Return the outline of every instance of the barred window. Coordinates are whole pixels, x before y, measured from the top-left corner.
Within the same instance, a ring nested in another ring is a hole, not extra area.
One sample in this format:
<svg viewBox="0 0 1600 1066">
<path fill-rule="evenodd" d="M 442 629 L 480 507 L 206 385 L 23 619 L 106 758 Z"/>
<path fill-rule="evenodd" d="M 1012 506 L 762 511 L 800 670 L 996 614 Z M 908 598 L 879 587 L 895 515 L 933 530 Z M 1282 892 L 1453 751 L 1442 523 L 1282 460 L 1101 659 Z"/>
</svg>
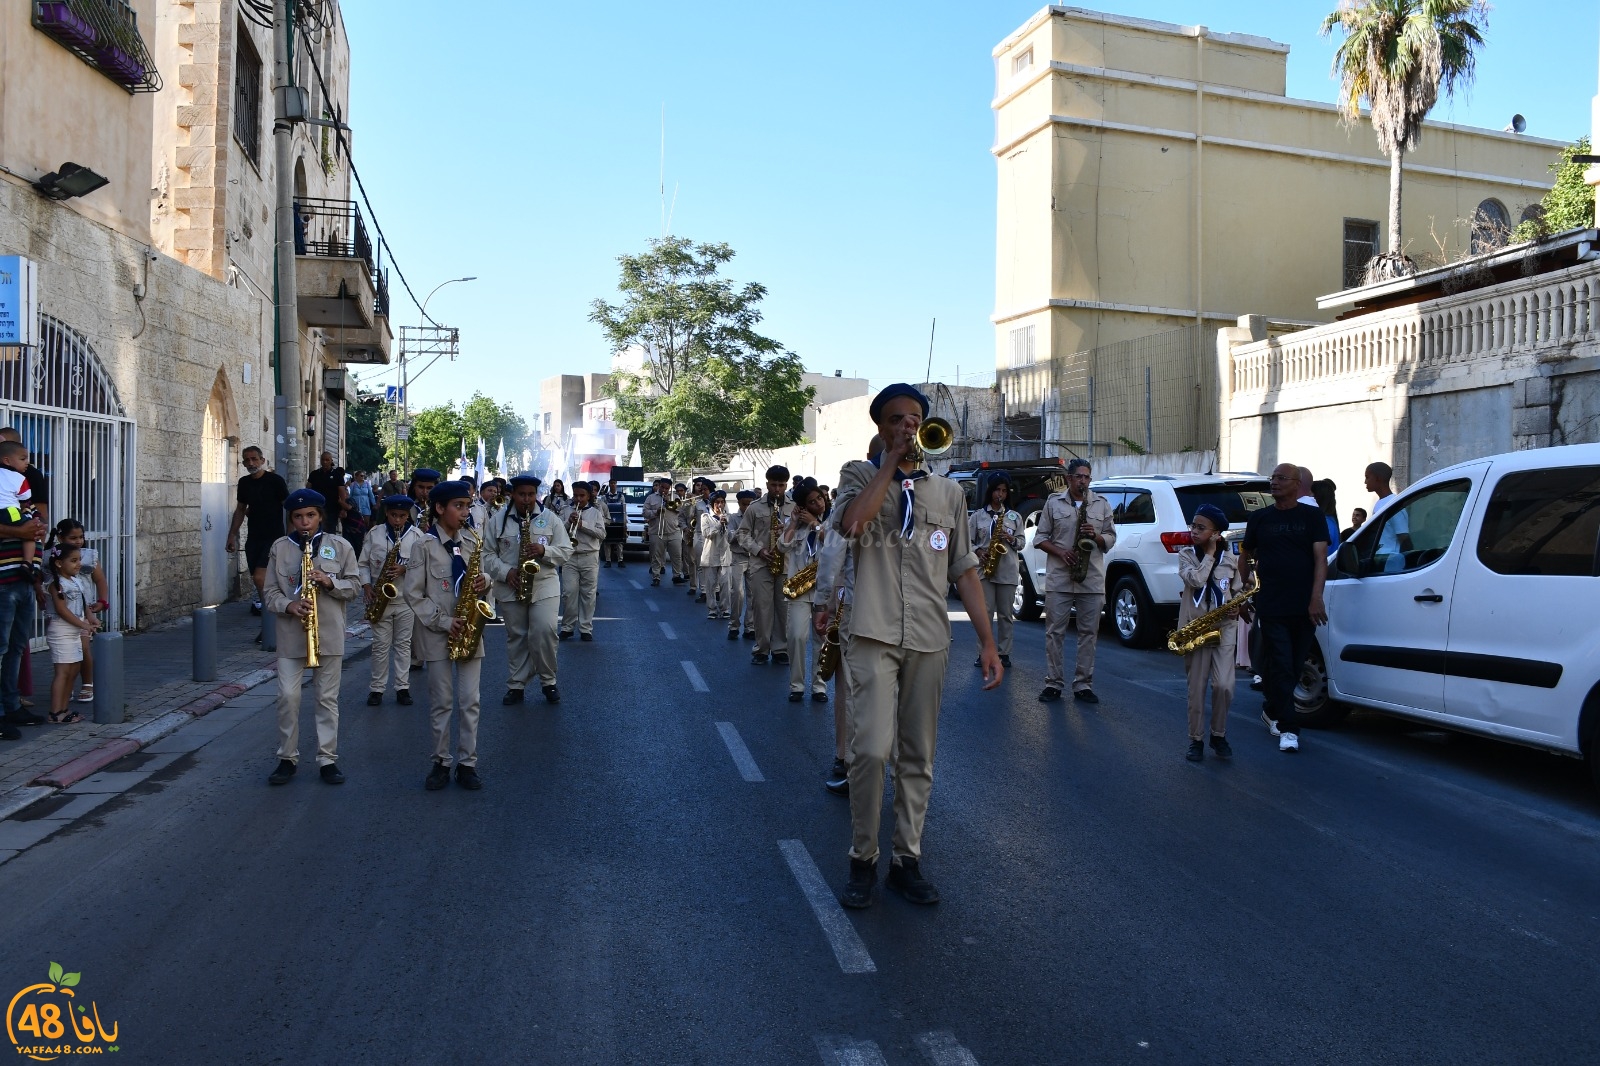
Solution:
<svg viewBox="0 0 1600 1066">
<path fill-rule="evenodd" d="M 1010 330 L 1011 358 L 1011 367 L 1031 366 L 1035 360 L 1035 326 L 1031 324 Z"/>
<path fill-rule="evenodd" d="M 245 27 L 241 24 L 237 31 L 238 42 L 235 72 L 233 134 L 252 162 L 259 165 L 262 94 L 262 61 L 252 45 Z"/>
<path fill-rule="evenodd" d="M 1363 285 L 1368 262 L 1378 253 L 1378 224 L 1373 221 L 1359 220 L 1346 218 L 1344 222 L 1343 259 L 1343 288 L 1348 289 Z"/>
</svg>

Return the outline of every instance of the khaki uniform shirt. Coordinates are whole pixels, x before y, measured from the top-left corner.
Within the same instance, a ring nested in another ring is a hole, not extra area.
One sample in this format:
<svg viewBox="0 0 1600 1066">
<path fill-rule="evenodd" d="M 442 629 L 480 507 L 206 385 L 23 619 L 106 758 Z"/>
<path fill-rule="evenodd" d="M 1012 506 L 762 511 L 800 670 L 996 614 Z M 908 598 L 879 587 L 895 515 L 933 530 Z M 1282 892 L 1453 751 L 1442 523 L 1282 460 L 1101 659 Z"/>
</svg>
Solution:
<svg viewBox="0 0 1600 1066">
<path fill-rule="evenodd" d="M 581 510 L 575 509 L 568 517 L 568 530 L 573 536 L 573 555 L 596 554 L 605 539 L 609 511 L 593 503 Z"/>
<path fill-rule="evenodd" d="M 480 532 L 484 531 L 490 515 L 490 510 L 487 504 L 480 499 L 475 498 L 470 505 L 469 512 L 472 528 Z"/>
<path fill-rule="evenodd" d="M 732 565 L 731 539 L 729 528 L 734 520 L 708 512 L 700 517 L 700 538 L 701 548 L 698 562 L 700 566 L 715 567 L 724 567 Z"/>
<path fill-rule="evenodd" d="M 656 492 L 652 492 L 645 499 L 642 506 L 643 518 L 647 534 L 652 539 L 669 540 L 679 535 L 678 514 L 667 507 L 667 498 Z"/>
<path fill-rule="evenodd" d="M 411 638 L 419 659 L 425 662 L 435 662 L 448 659 L 448 636 L 455 614 L 457 595 L 454 585 L 451 552 L 437 537 L 430 534 L 422 538 L 419 551 L 414 553 L 408 564 L 402 592 L 417 619 Z M 460 554 L 468 562 L 478 543 L 478 536 L 471 529 L 463 529 L 458 533 Z M 486 548 L 482 566 L 487 574 L 490 555 Z M 484 657 L 484 647 L 480 640 L 474 659 Z"/>
<path fill-rule="evenodd" d="M 1047 540 L 1065 549 L 1074 549 L 1073 534 L 1077 526 L 1077 507 L 1067 491 L 1050 496 L 1040 513 L 1035 536 L 1036 542 Z M 1105 553 L 1097 547 L 1092 553 L 1086 578 L 1081 584 L 1071 580 L 1066 562 L 1053 555 L 1047 555 L 1046 592 L 1065 592 L 1105 594 Z M 1090 489 L 1085 489 L 1086 528 L 1103 536 L 1107 551 L 1114 545 L 1116 537 L 1111 508 L 1106 499 Z"/>
<path fill-rule="evenodd" d="M 362 585 L 375 587 L 379 584 L 385 561 L 394 542 L 390 528 L 385 522 L 371 529 L 366 537 L 359 558 L 359 579 Z M 413 525 L 407 525 L 399 537 L 400 549 L 397 558 L 401 573 L 394 579 L 398 588 L 403 578 L 404 568 L 409 558 L 417 549 L 419 540 L 424 535 Z M 403 596 L 390 604 L 390 609 L 405 607 Z"/>
<path fill-rule="evenodd" d="M 356 553 L 349 543 L 336 534 L 320 533 L 314 542 L 313 566 L 334 578 L 332 589 L 314 589 L 318 621 L 318 653 L 320 657 L 339 657 L 344 655 L 346 604 L 360 592 L 360 576 Z M 270 553 L 263 593 L 263 606 L 283 618 L 276 627 L 279 658 L 302 659 L 307 656 L 308 643 L 303 621 L 287 614 L 289 604 L 300 597 L 304 548 L 289 535 L 275 541 Z"/>
<path fill-rule="evenodd" d="M 769 548 L 772 540 L 773 506 L 768 497 L 764 496 L 751 503 L 742 513 L 746 516 L 741 521 L 737 535 L 738 541 L 751 558 L 753 564 L 758 561 L 758 553 Z M 777 509 L 780 529 L 792 514 L 795 506 L 787 497 L 783 497 Z"/>
<path fill-rule="evenodd" d="M 483 561 L 483 569 L 493 582 L 493 599 L 498 602 L 512 603 L 518 598 L 511 579 L 520 566 L 521 516 L 513 504 L 500 510 L 490 521 L 485 532 L 488 540 Z M 530 514 L 529 535 L 533 543 L 544 546 L 545 554 L 538 560 L 540 569 L 533 579 L 533 603 L 560 597 L 558 569 L 571 556 L 571 544 L 561 517 L 549 508 L 537 506 Z"/>
<path fill-rule="evenodd" d="M 747 511 L 742 510 L 728 518 L 727 533 L 731 554 L 741 559 L 748 557 L 748 553 L 738 537 L 738 532 L 742 525 Z"/>
<path fill-rule="evenodd" d="M 852 598 L 851 634 L 918 652 L 942 652 L 950 647 L 947 586 L 978 564 L 971 549 L 965 496 L 961 488 L 943 476 L 924 476 L 914 481 L 913 528 L 909 538 L 901 537 L 901 480 L 892 481 L 878 513 L 851 543 L 855 561 L 855 583 Z M 871 462 L 855 461 L 843 466 L 839 479 L 840 495 L 835 505 L 840 517 L 879 472 Z"/>
<path fill-rule="evenodd" d="M 1007 551 L 1000 557 L 993 576 L 984 579 L 998 585 L 1013 585 L 1018 584 L 1022 521 L 1017 511 L 1007 509 L 1003 514 L 1002 530 L 1016 540 L 1007 543 Z M 990 547 L 991 534 L 997 515 L 986 507 L 972 513 L 969 520 L 969 533 L 974 551 L 981 565 Z"/>
<path fill-rule="evenodd" d="M 785 558 L 784 576 L 786 581 L 795 576 L 813 562 L 818 563 L 819 581 L 820 585 L 821 553 L 830 535 L 824 524 L 815 527 L 816 536 L 814 553 L 808 534 L 813 531 L 808 527 L 803 533 L 798 527 L 791 531 L 786 529 L 784 535 L 780 536 L 780 548 Z M 794 602 L 820 603 L 815 597 L 816 590 L 811 591 Z"/>
<path fill-rule="evenodd" d="M 1231 550 L 1225 548 L 1219 561 L 1210 551 L 1202 561 L 1193 546 L 1185 546 L 1178 551 L 1178 570 L 1185 589 L 1180 593 L 1178 623 L 1181 626 L 1221 605 L 1202 595 L 1202 603 L 1196 604 L 1195 595 L 1205 588 L 1208 580 L 1213 580 L 1224 601 L 1241 591 L 1237 559 Z"/>
</svg>

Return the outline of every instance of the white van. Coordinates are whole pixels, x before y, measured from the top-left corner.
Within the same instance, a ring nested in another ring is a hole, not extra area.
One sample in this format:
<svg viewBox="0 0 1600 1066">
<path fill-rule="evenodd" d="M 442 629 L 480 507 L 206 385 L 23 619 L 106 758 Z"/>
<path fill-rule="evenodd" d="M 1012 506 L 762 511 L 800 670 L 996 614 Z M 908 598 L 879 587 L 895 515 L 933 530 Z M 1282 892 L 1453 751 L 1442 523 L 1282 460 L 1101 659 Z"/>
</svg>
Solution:
<svg viewBox="0 0 1600 1066">
<path fill-rule="evenodd" d="M 1315 653 L 1297 695 L 1301 720 L 1313 725 L 1335 721 L 1353 704 L 1586 759 L 1600 788 L 1600 443 L 1515 452 L 1463 463 L 1427 476 L 1390 500 L 1336 554 L 1325 586 L 1329 625 L 1319 628 Z"/>
</svg>

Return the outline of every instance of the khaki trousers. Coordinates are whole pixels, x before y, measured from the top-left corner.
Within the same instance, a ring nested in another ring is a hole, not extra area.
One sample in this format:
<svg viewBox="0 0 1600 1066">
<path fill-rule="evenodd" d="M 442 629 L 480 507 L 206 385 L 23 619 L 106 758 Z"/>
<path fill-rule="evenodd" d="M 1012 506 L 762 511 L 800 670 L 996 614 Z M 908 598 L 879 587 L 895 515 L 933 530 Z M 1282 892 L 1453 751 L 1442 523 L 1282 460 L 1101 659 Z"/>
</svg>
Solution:
<svg viewBox="0 0 1600 1066">
<path fill-rule="evenodd" d="M 694 551 L 694 538 L 689 536 L 681 536 L 677 542 L 678 555 L 675 559 L 675 565 L 679 573 L 688 578 L 690 582 L 698 588 L 698 574 Z"/>
<path fill-rule="evenodd" d="M 402 600 L 391 601 L 379 624 L 372 626 L 373 642 L 371 649 L 371 672 L 370 691 L 382 694 L 387 689 L 392 655 L 394 662 L 396 691 L 409 689 L 409 667 L 411 659 L 411 641 L 415 618 L 414 613 Z"/>
<path fill-rule="evenodd" d="M 447 659 L 427 662 L 427 674 L 430 703 L 430 721 L 433 743 L 433 757 L 447 767 L 451 766 L 450 725 L 452 710 L 452 696 L 459 709 L 458 728 L 458 752 L 455 762 L 465 766 L 476 766 L 476 741 L 480 712 L 480 678 L 483 661 L 481 657 L 457 663 Z"/>
<path fill-rule="evenodd" d="M 561 628 L 569 632 L 576 631 L 587 634 L 592 633 L 596 601 L 599 562 L 597 552 L 585 552 L 573 555 L 561 568 Z"/>
<path fill-rule="evenodd" d="M 852 834 L 851 858 L 867 861 L 876 861 L 886 766 L 893 757 L 895 775 L 893 857 L 920 858 L 922 830 L 930 796 L 939 711 L 949 652 L 948 648 L 935 652 L 918 652 L 852 635 L 846 643 L 850 691 L 851 755 L 849 769 Z"/>
<path fill-rule="evenodd" d="M 624 544 L 620 542 L 609 542 L 602 543 L 601 550 L 602 561 L 624 564 Z"/>
<path fill-rule="evenodd" d="M 834 705 L 836 757 L 849 764 L 852 757 L 853 724 L 850 715 L 851 702 L 849 696 L 851 674 L 847 655 L 849 630 L 849 607 L 847 603 L 842 608 L 843 617 L 840 624 L 839 633 L 841 652 L 836 672 Z"/>
<path fill-rule="evenodd" d="M 730 610 L 730 566 L 707 566 L 701 568 L 703 584 L 707 597 L 708 618 L 716 618 Z"/>
<path fill-rule="evenodd" d="M 558 631 L 560 598 L 552 596 L 528 605 L 516 600 L 496 602 L 497 612 L 505 621 L 509 672 L 508 689 L 523 690 L 536 674 L 541 685 L 556 685 Z"/>
<path fill-rule="evenodd" d="M 764 561 L 751 557 L 747 573 L 750 605 L 754 619 L 756 638 L 754 654 L 765 655 L 775 650 L 782 650 L 786 647 L 787 633 L 787 613 L 783 606 L 785 599 L 780 592 L 784 577 L 772 575 Z"/>
<path fill-rule="evenodd" d="M 732 557 L 732 563 L 729 569 L 729 609 L 731 616 L 729 628 L 737 632 L 741 627 L 741 621 L 747 601 L 746 588 L 746 573 L 749 561 L 748 556 L 735 553 Z"/>
<path fill-rule="evenodd" d="M 1212 698 L 1210 734 L 1225 737 L 1228 714 L 1235 689 L 1235 665 L 1237 624 L 1226 620 L 1220 628 L 1221 640 L 1219 646 L 1200 649 L 1184 657 L 1187 680 L 1189 738 L 1202 741 L 1206 690 L 1209 682 Z"/>
<path fill-rule="evenodd" d="M 1048 688 L 1064 689 L 1063 662 L 1063 645 L 1071 611 L 1076 607 L 1076 665 L 1072 688 L 1074 692 L 1092 688 L 1096 643 L 1105 597 L 1103 593 L 1078 593 L 1046 592 L 1046 647 L 1047 671 L 1045 683 Z"/>
<path fill-rule="evenodd" d="M 996 619 L 996 627 L 995 631 L 998 654 L 1009 656 L 1012 649 L 1014 621 L 1013 616 L 1015 584 L 998 584 L 984 579 L 981 583 L 985 599 L 986 608 L 990 616 Z"/>
<path fill-rule="evenodd" d="M 820 651 L 821 643 L 812 630 L 812 615 L 813 605 L 809 599 L 790 601 L 785 598 L 787 613 L 787 649 L 790 661 L 789 692 L 805 692 L 809 678 L 811 692 L 826 692 L 827 685 L 817 674 L 815 657 Z M 806 651 L 808 638 L 812 646 L 813 654 L 808 662 Z"/>
<path fill-rule="evenodd" d="M 678 568 L 681 561 L 681 537 L 665 537 L 653 536 L 651 540 L 651 572 L 653 578 L 661 578 L 669 569 L 678 575 L 683 572 Z"/>
<path fill-rule="evenodd" d="M 338 708 L 339 691 L 342 675 L 342 657 L 325 656 L 313 673 L 312 682 L 317 740 L 317 766 L 333 765 L 337 760 Z M 297 764 L 299 757 L 299 726 L 302 697 L 302 677 L 307 665 L 306 658 L 278 658 L 277 663 L 279 688 L 277 713 L 280 741 L 276 757 Z"/>
</svg>

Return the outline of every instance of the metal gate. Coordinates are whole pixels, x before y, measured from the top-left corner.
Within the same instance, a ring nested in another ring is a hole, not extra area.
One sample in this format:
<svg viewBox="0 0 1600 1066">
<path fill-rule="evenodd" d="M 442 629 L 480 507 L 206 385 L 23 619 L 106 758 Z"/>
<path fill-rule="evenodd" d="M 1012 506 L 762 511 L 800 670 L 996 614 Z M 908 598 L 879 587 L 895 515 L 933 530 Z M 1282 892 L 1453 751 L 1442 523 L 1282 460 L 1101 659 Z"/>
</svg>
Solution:
<svg viewBox="0 0 1600 1066">
<path fill-rule="evenodd" d="M 102 618 L 108 629 L 129 629 L 136 622 L 135 512 L 134 499 L 136 442 L 134 421 L 127 416 L 110 379 L 85 336 L 58 320 L 39 314 L 39 345 L 29 348 L 0 348 L 0 423 L 15 427 L 48 483 L 51 524 L 70 516 L 84 524 L 86 545 L 97 550 L 107 579 L 110 609 Z M 35 650 L 43 647 L 44 617 L 36 613 Z"/>
</svg>

